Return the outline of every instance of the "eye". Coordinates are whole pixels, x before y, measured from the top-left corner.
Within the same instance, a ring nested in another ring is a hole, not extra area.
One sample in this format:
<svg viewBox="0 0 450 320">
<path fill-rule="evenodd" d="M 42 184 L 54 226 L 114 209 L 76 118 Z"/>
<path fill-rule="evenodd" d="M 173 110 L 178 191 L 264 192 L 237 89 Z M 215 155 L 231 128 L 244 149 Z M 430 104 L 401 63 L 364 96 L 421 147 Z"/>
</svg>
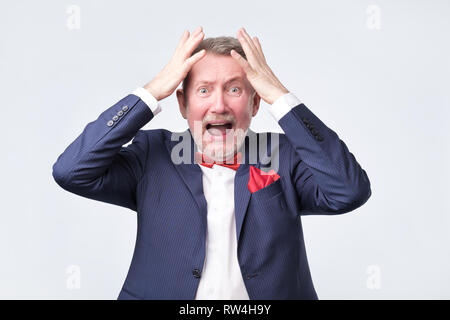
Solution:
<svg viewBox="0 0 450 320">
<path fill-rule="evenodd" d="M 236 87 L 234 87 L 230 90 L 237 89 L 238 91 L 232 91 L 236 93 L 237 92 L 240 90 L 240 88 Z"/>
<path fill-rule="evenodd" d="M 207 89 L 205 88 L 201 88 L 199 89 L 200 93 L 206 93 Z M 206 91 L 201 91 L 204 90 Z"/>
</svg>

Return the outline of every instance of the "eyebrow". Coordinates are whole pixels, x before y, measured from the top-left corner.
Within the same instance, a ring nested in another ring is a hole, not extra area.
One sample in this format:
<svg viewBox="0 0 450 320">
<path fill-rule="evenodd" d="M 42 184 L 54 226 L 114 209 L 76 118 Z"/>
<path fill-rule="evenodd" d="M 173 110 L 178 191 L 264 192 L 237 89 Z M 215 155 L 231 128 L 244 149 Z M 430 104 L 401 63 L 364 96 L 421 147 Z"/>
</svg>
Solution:
<svg viewBox="0 0 450 320">
<path fill-rule="evenodd" d="M 217 81 L 200 80 L 196 82 L 195 85 L 206 84 L 213 84 Z M 226 81 L 225 83 L 228 83 L 236 80 L 240 80 L 243 81 L 243 77 L 239 76 L 234 76 L 236 77 L 233 77 Z"/>
</svg>

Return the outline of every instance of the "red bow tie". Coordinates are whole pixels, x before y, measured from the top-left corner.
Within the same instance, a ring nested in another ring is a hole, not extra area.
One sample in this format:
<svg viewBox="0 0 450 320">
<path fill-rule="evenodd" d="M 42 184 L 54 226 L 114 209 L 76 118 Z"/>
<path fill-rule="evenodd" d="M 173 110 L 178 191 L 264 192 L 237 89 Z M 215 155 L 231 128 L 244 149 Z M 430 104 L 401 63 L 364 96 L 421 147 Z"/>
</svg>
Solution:
<svg viewBox="0 0 450 320">
<path fill-rule="evenodd" d="M 209 168 L 212 168 L 214 164 L 216 164 L 222 166 L 227 167 L 236 171 L 239 167 L 240 165 L 239 160 L 241 160 L 242 156 L 240 152 L 234 155 L 233 163 L 225 163 L 230 161 L 221 162 L 217 162 L 210 158 L 205 155 L 201 154 L 200 152 L 196 152 L 195 157 L 196 155 L 196 159 L 199 164 Z"/>
</svg>

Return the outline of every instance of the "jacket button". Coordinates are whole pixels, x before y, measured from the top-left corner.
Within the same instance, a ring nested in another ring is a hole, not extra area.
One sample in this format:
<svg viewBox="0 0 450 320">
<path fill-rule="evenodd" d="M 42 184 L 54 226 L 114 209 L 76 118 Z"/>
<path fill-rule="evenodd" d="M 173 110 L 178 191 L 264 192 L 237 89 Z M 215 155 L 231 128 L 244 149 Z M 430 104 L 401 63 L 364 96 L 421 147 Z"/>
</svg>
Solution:
<svg viewBox="0 0 450 320">
<path fill-rule="evenodd" d="M 316 139 L 319 141 L 323 141 L 323 137 L 319 135 L 315 137 L 317 138 Z"/>
<path fill-rule="evenodd" d="M 123 115 L 123 111 L 121 110 L 120 109 L 117 113 L 118 116 L 122 116 Z"/>
<path fill-rule="evenodd" d="M 107 122 L 107 126 L 112 126 L 114 122 L 111 120 L 110 120 Z"/>
<path fill-rule="evenodd" d="M 128 110 L 128 106 L 126 105 L 122 107 L 122 111 L 126 112 Z"/>
<path fill-rule="evenodd" d="M 199 269 L 193 269 L 192 272 L 193 276 L 197 278 L 200 278 L 201 275 Z"/>
<path fill-rule="evenodd" d="M 113 116 L 112 120 L 115 121 L 119 120 L 118 119 L 118 116 L 116 115 L 114 116 Z"/>
</svg>

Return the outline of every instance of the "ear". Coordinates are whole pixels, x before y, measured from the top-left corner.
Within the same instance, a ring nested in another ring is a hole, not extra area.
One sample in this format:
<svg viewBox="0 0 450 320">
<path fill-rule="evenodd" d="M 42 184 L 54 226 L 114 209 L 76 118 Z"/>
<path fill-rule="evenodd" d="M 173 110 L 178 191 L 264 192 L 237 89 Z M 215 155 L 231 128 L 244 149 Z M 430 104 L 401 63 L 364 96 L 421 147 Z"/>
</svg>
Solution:
<svg viewBox="0 0 450 320">
<path fill-rule="evenodd" d="M 187 119 L 187 112 L 186 108 L 187 108 L 185 97 L 182 89 L 177 89 L 176 94 L 179 106 L 180 111 L 184 119 Z"/>
<path fill-rule="evenodd" d="M 255 90 L 254 95 L 254 97 L 252 99 L 252 117 L 254 117 L 257 113 L 259 109 L 260 105 L 260 102 L 261 98 Z"/>
</svg>

